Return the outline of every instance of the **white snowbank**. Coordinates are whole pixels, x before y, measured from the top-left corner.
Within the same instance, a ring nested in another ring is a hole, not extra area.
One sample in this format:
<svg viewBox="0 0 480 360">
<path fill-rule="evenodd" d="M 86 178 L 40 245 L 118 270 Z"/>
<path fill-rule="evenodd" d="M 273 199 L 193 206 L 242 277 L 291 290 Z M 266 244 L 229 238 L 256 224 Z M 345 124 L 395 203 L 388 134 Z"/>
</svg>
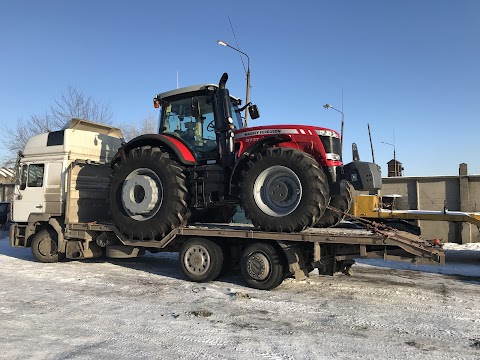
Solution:
<svg viewBox="0 0 480 360">
<path fill-rule="evenodd" d="M 444 244 L 443 248 L 446 250 L 465 251 L 480 251 L 480 242 L 476 243 L 470 243 L 464 244 L 448 243 Z"/>
</svg>

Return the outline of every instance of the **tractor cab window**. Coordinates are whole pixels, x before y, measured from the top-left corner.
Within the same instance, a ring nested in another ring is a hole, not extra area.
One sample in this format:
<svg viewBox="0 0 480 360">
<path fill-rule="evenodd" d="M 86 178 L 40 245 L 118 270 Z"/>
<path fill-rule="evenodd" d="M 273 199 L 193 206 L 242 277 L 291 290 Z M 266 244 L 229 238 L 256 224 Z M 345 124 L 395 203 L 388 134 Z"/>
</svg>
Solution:
<svg viewBox="0 0 480 360">
<path fill-rule="evenodd" d="M 203 95 L 179 99 L 162 104 L 162 111 L 160 129 L 161 133 L 173 135 L 180 138 L 186 142 L 194 152 L 197 159 L 201 160 L 216 159 L 218 152 L 216 140 L 214 110 L 211 96 Z M 232 101 L 232 115 L 235 128 L 237 129 L 242 127 L 241 118 L 236 105 Z"/>
<path fill-rule="evenodd" d="M 195 153 L 198 159 L 214 158 L 216 150 L 216 138 L 214 126 L 214 116 L 213 107 L 209 96 L 197 96 L 173 101 L 168 104 L 163 106 L 163 112 L 161 128 L 163 133 L 170 134 L 180 138 L 190 145 L 190 146 Z"/>
<path fill-rule="evenodd" d="M 238 105 L 240 105 L 240 102 L 238 101 L 232 100 L 231 103 L 231 112 L 233 120 L 233 123 L 235 127 L 235 130 L 238 130 L 243 128 L 243 121 Z"/>
</svg>

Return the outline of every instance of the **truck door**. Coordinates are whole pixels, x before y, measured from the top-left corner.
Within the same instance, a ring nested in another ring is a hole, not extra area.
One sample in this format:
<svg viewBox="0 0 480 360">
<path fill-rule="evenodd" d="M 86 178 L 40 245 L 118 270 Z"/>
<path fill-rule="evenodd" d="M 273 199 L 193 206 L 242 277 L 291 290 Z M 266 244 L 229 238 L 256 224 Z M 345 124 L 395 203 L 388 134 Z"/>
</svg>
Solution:
<svg viewBox="0 0 480 360">
<path fill-rule="evenodd" d="M 13 220 L 16 222 L 27 222 L 28 218 L 31 213 L 44 213 L 45 204 L 44 185 L 44 181 L 45 165 L 42 163 L 34 163 L 30 164 L 23 164 L 20 171 L 20 183 L 16 185 L 15 190 L 13 212 Z"/>
</svg>

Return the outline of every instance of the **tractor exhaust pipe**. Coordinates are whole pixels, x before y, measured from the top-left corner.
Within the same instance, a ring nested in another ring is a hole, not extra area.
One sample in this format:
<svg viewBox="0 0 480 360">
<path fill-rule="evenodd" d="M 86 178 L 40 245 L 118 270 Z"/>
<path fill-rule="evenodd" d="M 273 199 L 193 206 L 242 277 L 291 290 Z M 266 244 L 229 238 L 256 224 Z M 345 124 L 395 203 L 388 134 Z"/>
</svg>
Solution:
<svg viewBox="0 0 480 360">
<path fill-rule="evenodd" d="M 217 107 L 218 115 L 217 113 L 216 131 L 219 136 L 219 149 L 220 162 L 223 167 L 233 168 L 235 162 L 234 143 L 233 123 L 231 110 L 229 90 L 226 87 L 226 83 L 228 79 L 228 74 L 224 72 L 219 82 L 219 87 L 216 96 Z"/>
<path fill-rule="evenodd" d="M 224 73 L 221 78 L 219 84 L 219 89 L 223 89 L 227 88 L 225 86 L 228 79 L 228 74 L 226 73 Z"/>
</svg>

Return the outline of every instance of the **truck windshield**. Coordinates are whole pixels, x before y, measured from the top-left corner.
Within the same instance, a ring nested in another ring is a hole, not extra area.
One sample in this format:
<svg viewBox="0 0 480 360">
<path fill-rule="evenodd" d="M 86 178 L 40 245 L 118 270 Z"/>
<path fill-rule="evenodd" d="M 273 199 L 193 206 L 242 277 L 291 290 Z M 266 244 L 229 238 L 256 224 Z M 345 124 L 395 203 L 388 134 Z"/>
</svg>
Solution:
<svg viewBox="0 0 480 360">
<path fill-rule="evenodd" d="M 178 137 L 185 141 L 195 153 L 197 160 L 213 159 L 217 157 L 217 148 L 214 113 L 211 96 L 203 95 L 191 97 L 166 101 L 162 104 L 162 111 L 160 125 L 160 132 Z M 243 128 L 241 116 L 239 112 L 237 106 L 231 103 L 231 110 L 235 129 Z"/>
</svg>

